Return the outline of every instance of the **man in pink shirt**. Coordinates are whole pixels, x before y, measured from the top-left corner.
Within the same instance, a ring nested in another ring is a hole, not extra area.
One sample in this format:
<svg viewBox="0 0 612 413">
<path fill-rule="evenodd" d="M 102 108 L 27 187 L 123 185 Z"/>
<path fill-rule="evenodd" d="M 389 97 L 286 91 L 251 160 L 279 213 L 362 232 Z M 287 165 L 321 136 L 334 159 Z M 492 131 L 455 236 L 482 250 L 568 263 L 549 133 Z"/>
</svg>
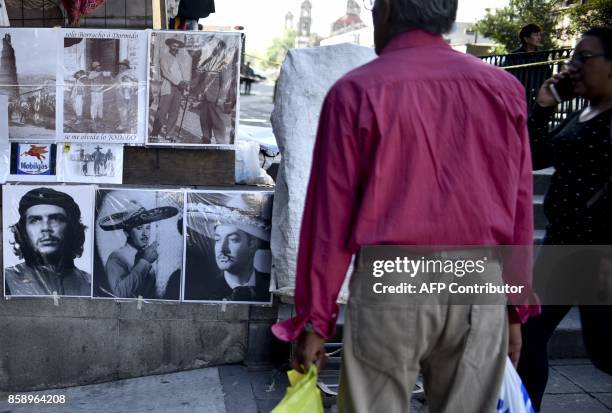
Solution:
<svg viewBox="0 0 612 413">
<path fill-rule="evenodd" d="M 295 296 L 296 317 L 273 326 L 273 333 L 283 341 L 298 340 L 294 366 L 299 369 L 325 360 L 324 342 L 333 336 L 338 315 L 337 297 L 353 253 L 357 255 L 344 327 L 344 346 L 338 407 L 340 412 L 408 412 L 411 391 L 420 370 L 423 374 L 430 412 L 474 412 L 495 411 L 507 355 L 516 363 L 520 349 L 520 326 L 535 309 L 527 306 L 445 305 L 419 306 L 407 296 L 403 302 L 382 294 L 377 301 L 365 293 L 369 274 L 361 260 L 365 247 L 379 245 L 531 245 L 533 240 L 532 179 L 524 89 L 514 77 L 471 56 L 453 51 L 440 34 L 450 31 L 456 16 L 457 0 L 376 0 L 373 7 L 375 46 L 379 58 L 346 74 L 328 92 L 321 113 L 300 237 Z M 520 282 L 530 286 L 528 266 L 524 264 Z"/>
</svg>

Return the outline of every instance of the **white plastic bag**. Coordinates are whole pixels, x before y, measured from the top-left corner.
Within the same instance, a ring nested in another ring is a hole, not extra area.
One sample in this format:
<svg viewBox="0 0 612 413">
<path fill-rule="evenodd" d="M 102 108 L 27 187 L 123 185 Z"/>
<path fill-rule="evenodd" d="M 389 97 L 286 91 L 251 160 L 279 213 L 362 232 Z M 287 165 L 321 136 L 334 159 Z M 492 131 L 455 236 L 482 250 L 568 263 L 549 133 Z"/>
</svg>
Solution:
<svg viewBox="0 0 612 413">
<path fill-rule="evenodd" d="M 500 396 L 497 407 L 497 413 L 535 413 L 528 394 L 518 374 L 514 368 L 509 358 L 507 358 L 503 381 L 501 389 Z"/>
<path fill-rule="evenodd" d="M 274 181 L 259 164 L 259 155 L 260 147 L 259 143 L 252 141 L 238 140 L 236 143 L 235 179 L 237 184 L 274 186 Z"/>
<path fill-rule="evenodd" d="M 236 160 L 235 167 L 236 183 L 241 184 L 250 184 L 258 177 L 260 168 L 259 163 L 259 144 L 251 141 L 236 141 Z"/>
</svg>

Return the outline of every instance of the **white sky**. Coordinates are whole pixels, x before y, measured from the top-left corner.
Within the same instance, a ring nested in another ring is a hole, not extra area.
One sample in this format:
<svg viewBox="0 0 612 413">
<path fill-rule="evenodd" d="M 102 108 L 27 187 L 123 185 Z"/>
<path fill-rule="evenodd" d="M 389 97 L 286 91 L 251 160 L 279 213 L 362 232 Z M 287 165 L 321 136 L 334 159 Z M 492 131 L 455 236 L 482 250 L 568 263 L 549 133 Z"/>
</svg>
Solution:
<svg viewBox="0 0 612 413">
<path fill-rule="evenodd" d="M 247 51 L 264 51 L 269 45 L 274 37 L 280 37 L 284 31 L 285 15 L 290 10 L 294 16 L 294 25 L 296 25 L 299 18 L 301 0 L 267 0 L 263 1 L 243 0 L 223 0 L 215 2 L 216 12 L 200 22 L 206 25 L 226 25 L 231 26 L 240 25 L 244 26 L 247 37 Z M 346 0 L 311 0 L 312 6 L 312 27 L 311 31 L 323 37 L 328 36 L 333 22 L 346 13 Z M 509 0 L 459 0 L 459 7 L 457 21 L 464 22 L 474 22 L 485 14 L 485 8 L 493 9 L 507 5 Z M 368 24 L 372 24 L 370 12 L 362 8 L 361 18 Z M 361 6 L 362 0 L 357 0 Z"/>
<path fill-rule="evenodd" d="M 55 76 L 56 72 L 58 39 L 54 36 L 49 36 L 48 31 L 43 35 L 34 36 L 35 30 L 29 29 L 18 29 L 14 30 L 8 29 L 4 30 L 0 29 L 0 37 L 4 37 L 5 33 L 11 33 L 11 43 L 15 52 L 17 71 L 19 75 L 50 75 Z"/>
</svg>

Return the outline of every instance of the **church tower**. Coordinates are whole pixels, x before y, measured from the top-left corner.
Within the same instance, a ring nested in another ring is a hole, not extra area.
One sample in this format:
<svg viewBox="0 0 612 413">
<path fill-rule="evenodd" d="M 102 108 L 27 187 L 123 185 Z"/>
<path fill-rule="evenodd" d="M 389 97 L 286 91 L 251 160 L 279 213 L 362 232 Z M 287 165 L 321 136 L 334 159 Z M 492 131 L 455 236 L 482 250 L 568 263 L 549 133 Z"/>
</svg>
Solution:
<svg viewBox="0 0 612 413">
<path fill-rule="evenodd" d="M 285 17 L 285 31 L 291 30 L 294 29 L 294 17 L 290 10 L 288 11 Z"/>
<path fill-rule="evenodd" d="M 347 15 L 353 15 L 360 16 L 361 12 L 361 8 L 357 2 L 356 0 L 348 0 L 347 3 Z"/>
<path fill-rule="evenodd" d="M 308 0 L 304 0 L 301 6 L 301 10 L 300 15 L 298 26 L 298 37 L 310 37 L 310 35 L 312 20 L 311 16 L 312 6 L 311 2 Z"/>
</svg>

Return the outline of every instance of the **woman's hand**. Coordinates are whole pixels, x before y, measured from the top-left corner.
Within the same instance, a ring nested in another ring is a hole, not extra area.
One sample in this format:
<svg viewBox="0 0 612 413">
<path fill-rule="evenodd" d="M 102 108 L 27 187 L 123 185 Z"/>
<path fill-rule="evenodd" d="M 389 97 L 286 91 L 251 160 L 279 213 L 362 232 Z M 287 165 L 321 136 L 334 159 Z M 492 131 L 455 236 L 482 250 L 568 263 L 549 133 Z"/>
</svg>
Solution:
<svg viewBox="0 0 612 413">
<path fill-rule="evenodd" d="M 545 107 L 549 107 L 556 106 L 558 103 L 550 89 L 551 84 L 556 84 L 562 79 L 569 75 L 567 72 L 561 72 L 554 75 L 543 83 L 538 93 L 536 101 L 539 106 Z"/>
</svg>

